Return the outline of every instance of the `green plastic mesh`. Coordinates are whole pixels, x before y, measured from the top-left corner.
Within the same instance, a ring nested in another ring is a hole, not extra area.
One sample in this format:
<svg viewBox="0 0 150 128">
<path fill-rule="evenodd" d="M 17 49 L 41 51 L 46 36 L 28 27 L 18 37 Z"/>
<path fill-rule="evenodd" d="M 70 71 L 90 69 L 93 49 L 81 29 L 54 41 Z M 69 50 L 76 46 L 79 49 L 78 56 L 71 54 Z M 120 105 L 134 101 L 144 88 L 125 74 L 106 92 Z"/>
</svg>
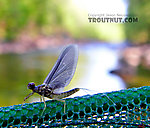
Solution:
<svg viewBox="0 0 150 128">
<path fill-rule="evenodd" d="M 21 105 L 17 105 L 5 107 L 0 107 L 0 126 L 3 127 L 36 127 L 34 126 L 43 127 L 88 127 L 86 126 L 95 127 L 123 127 L 127 127 L 131 128 L 138 127 L 150 127 L 150 86 L 144 86 L 146 87 L 134 88 L 126 90 L 115 91 L 110 93 L 101 93 L 93 95 L 88 95 L 80 97 L 70 98 L 66 99 L 66 114 L 64 111 L 63 103 L 58 101 L 51 100 L 46 102 L 47 106 L 45 111 L 43 115 L 41 116 L 44 106 L 43 102 L 29 103 L 24 104 L 21 108 Z M 107 95 L 110 99 L 105 96 Z"/>
</svg>

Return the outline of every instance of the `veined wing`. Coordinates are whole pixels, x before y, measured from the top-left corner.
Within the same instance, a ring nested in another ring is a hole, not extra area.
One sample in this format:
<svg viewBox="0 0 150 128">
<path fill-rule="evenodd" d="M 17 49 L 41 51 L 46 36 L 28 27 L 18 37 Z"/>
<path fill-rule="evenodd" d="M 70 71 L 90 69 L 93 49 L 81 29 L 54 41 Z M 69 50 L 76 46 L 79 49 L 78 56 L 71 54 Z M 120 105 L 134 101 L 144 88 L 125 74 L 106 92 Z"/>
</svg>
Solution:
<svg viewBox="0 0 150 128">
<path fill-rule="evenodd" d="M 76 69 L 76 67 L 78 59 L 78 50 L 77 45 L 70 45 L 66 47 L 60 55 L 58 59 L 52 69 L 49 73 L 44 81 L 44 84 L 48 85 L 48 86 L 53 89 L 52 90 L 57 92 L 69 84 L 73 76 Z"/>
</svg>

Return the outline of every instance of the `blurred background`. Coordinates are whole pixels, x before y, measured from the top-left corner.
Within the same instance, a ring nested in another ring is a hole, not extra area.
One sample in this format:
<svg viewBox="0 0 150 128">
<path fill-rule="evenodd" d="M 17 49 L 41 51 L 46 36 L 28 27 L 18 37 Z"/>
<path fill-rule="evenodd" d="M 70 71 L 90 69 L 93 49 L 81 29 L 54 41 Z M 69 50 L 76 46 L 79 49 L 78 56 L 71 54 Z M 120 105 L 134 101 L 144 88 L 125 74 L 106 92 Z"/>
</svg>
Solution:
<svg viewBox="0 0 150 128">
<path fill-rule="evenodd" d="M 67 0 L 63 1 L 59 0 L 49 0 L 45 1 L 37 0 L 23 0 L 19 1 L 15 0 L 1 0 L 0 3 L 0 106 L 7 106 L 22 103 L 25 96 L 32 92 L 26 88 L 29 82 L 35 82 L 37 85 L 42 84 L 47 75 L 56 61 L 63 48 L 69 44 L 77 44 L 79 48 L 79 58 L 76 72 L 70 84 L 64 89 L 67 90 L 77 87 L 89 89 L 89 92 L 81 91 L 75 95 L 81 95 L 102 92 L 109 92 L 122 89 L 135 87 L 146 86 L 150 86 L 150 47 L 149 43 L 150 39 L 150 15 L 149 11 L 150 7 L 150 1 L 144 0 L 117 0 L 113 1 L 109 0 L 101 1 L 103 0 Z M 121 15 L 133 18 L 134 17 L 138 18 L 138 22 L 122 23 L 101 23 L 89 22 L 89 16 L 94 14 L 109 14 L 114 15 L 121 14 Z M 39 101 L 39 96 L 36 94 L 25 102 L 30 102 Z"/>
</svg>

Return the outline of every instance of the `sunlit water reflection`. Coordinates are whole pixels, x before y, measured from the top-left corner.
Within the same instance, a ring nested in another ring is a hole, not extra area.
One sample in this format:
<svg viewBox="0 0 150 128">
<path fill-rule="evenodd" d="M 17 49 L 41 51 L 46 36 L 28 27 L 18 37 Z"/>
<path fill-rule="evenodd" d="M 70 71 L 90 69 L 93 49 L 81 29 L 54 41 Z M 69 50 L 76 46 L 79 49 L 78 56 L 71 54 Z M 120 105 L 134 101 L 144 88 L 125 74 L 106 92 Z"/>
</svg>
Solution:
<svg viewBox="0 0 150 128">
<path fill-rule="evenodd" d="M 80 52 L 81 50 L 81 55 L 83 54 L 86 56 L 87 60 L 86 64 L 83 65 L 84 69 L 85 70 L 84 75 L 79 81 L 80 81 L 77 87 L 86 88 L 90 90 L 88 91 L 84 91 L 74 94 L 77 95 L 82 95 L 86 93 L 90 94 L 104 92 L 109 92 L 118 90 L 126 88 L 125 85 L 125 84 L 120 77 L 110 73 L 110 72 L 112 69 L 116 69 L 118 65 L 119 52 L 117 48 L 113 47 L 109 47 L 109 44 L 93 44 L 95 45 L 90 44 L 82 47 L 81 46 Z"/>
</svg>

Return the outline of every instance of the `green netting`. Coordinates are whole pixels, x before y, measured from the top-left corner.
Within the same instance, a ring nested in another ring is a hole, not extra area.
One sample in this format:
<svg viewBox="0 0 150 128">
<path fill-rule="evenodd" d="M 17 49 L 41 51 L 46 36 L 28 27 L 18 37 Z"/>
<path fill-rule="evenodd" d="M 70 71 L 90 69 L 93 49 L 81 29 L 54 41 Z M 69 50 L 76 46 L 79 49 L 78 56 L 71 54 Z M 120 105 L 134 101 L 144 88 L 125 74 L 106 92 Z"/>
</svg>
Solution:
<svg viewBox="0 0 150 128">
<path fill-rule="evenodd" d="M 43 115 L 41 116 L 44 106 L 44 104 L 39 102 L 34 103 L 24 104 L 21 108 L 21 105 L 17 105 L 5 107 L 0 107 L 0 126 L 3 127 L 36 127 L 34 126 L 43 127 L 47 127 L 45 126 L 52 127 L 88 127 L 86 126 L 95 127 L 99 126 L 102 127 L 123 127 L 123 128 L 127 127 L 131 128 L 136 127 L 150 127 L 150 86 L 144 86 L 146 87 L 134 88 L 126 90 L 116 91 L 109 93 L 101 93 L 93 95 L 88 95 L 80 97 L 70 98 L 66 99 L 66 114 L 64 111 L 63 103 L 61 102 L 51 100 L 46 102 L 47 107 Z M 106 94 L 111 100 L 110 100 L 104 95 Z"/>
</svg>

